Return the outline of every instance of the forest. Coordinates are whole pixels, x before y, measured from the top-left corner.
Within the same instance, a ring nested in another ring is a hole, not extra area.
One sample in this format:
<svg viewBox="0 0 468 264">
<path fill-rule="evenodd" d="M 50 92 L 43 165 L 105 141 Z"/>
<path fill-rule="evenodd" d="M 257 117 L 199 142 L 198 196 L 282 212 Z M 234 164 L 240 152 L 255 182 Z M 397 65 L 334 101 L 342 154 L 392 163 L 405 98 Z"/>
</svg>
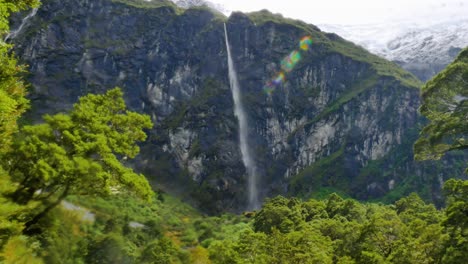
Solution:
<svg viewBox="0 0 468 264">
<path fill-rule="evenodd" d="M 348 196 L 332 193 L 321 199 L 278 196 L 265 199 L 261 208 L 237 214 L 231 213 L 208 214 L 188 204 L 158 187 L 158 182 L 149 181 L 143 174 L 135 171 L 128 163 L 140 153 L 140 144 L 148 138 L 147 131 L 155 125 L 149 115 L 130 110 L 124 99 L 125 90 L 117 87 L 102 93 L 91 93 L 80 98 L 68 112 L 43 115 L 41 123 L 32 123 L 22 118 L 31 106 L 26 96 L 30 86 L 27 81 L 27 66 L 20 63 L 12 50 L 13 45 L 0 40 L 0 262 L 5 264 L 32 263 L 290 263 L 466 263 L 468 256 L 468 180 L 450 178 L 443 185 L 443 206 L 436 206 L 413 193 L 390 203 L 359 201 Z M 456 96 L 468 91 L 468 49 L 464 49 L 449 66 L 425 84 L 421 90 L 422 104 L 419 112 L 428 119 L 414 146 L 415 160 L 438 160 L 448 152 L 461 151 L 468 149 L 468 100 Z M 41 4 L 36 0 L 1 0 L 0 5 L 0 37 L 4 37 L 10 29 L 9 20 L 12 13 L 28 10 Z"/>
</svg>

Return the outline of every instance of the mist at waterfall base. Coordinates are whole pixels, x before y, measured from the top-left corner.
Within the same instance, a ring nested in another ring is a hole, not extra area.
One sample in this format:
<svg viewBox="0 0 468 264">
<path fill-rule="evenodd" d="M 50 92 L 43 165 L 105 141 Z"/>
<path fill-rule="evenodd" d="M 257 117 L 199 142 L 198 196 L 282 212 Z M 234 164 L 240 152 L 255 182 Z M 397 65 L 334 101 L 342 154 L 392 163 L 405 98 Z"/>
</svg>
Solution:
<svg viewBox="0 0 468 264">
<path fill-rule="evenodd" d="M 260 208 L 260 204 L 258 190 L 257 186 L 258 180 L 257 168 L 249 147 L 248 136 L 248 125 L 247 116 L 243 106 L 240 89 L 234 65 L 231 54 L 226 25 L 225 23 L 224 25 L 226 46 L 228 58 L 229 79 L 234 103 L 234 111 L 239 123 L 239 136 L 242 159 L 244 165 L 247 171 L 248 179 L 248 210 L 254 210 Z"/>
</svg>

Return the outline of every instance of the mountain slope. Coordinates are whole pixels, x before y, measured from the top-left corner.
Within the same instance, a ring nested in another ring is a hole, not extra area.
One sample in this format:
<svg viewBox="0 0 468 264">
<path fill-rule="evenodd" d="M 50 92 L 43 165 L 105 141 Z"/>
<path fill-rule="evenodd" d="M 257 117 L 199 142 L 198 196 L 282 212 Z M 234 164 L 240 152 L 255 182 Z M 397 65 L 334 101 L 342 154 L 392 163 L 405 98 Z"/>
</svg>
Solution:
<svg viewBox="0 0 468 264">
<path fill-rule="evenodd" d="M 80 1 L 44 0 L 41 8 L 14 40 L 17 54 L 30 66 L 32 110 L 28 117 L 35 121 L 40 114 L 57 112 L 66 109 L 81 96 L 90 92 L 101 92 L 118 85 L 123 88 L 128 105 L 134 110 L 151 114 L 155 125 L 134 166 L 156 182 L 158 187 L 180 195 L 209 212 L 242 210 L 246 203 L 246 174 L 238 144 L 238 124 L 233 112 L 233 103 L 229 85 L 223 23 L 227 24 L 229 38 L 249 121 L 251 145 L 259 169 L 261 197 L 288 192 L 293 195 L 313 196 L 325 190 L 338 191 L 362 199 L 374 199 L 389 195 L 393 197 L 415 190 L 424 190 L 424 198 L 438 198 L 441 179 L 459 175 L 450 162 L 417 164 L 412 161 L 412 144 L 418 124 L 419 80 L 395 64 L 373 55 L 336 35 L 322 32 L 315 26 L 262 11 L 250 14 L 234 13 L 228 18 L 205 7 L 182 9 L 167 1 L 112 0 Z M 299 39 L 309 35 L 313 41 L 310 51 L 302 53 L 302 58 L 286 77 L 286 81 L 270 94 L 263 91 L 263 86 L 279 73 L 280 61 L 298 47 Z"/>
<path fill-rule="evenodd" d="M 421 80 L 426 81 L 447 66 L 456 56 L 460 50 L 468 45 L 468 20 L 453 21 L 428 25 L 394 25 L 388 24 L 366 25 L 347 26 L 341 25 L 320 25 L 320 28 L 326 31 L 334 32 L 349 40 L 361 45 L 373 53 L 392 61 L 396 62 L 404 68 L 418 76 Z"/>
</svg>

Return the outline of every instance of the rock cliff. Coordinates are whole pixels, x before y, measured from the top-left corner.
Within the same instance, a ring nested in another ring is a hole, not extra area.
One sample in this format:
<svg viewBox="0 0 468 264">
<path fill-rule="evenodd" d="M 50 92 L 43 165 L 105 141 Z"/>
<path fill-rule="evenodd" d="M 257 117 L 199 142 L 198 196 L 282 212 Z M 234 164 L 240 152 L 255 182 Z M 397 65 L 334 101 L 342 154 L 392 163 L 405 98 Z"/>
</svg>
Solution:
<svg viewBox="0 0 468 264">
<path fill-rule="evenodd" d="M 83 94 L 101 92 L 116 86 L 123 88 L 127 102 L 132 109 L 151 115 L 155 124 L 134 166 L 145 174 L 158 188 L 179 194 L 209 212 L 242 210 L 246 203 L 246 174 L 239 149 L 238 124 L 233 111 L 233 101 L 229 86 L 223 23 L 227 25 L 234 60 L 248 116 L 252 146 L 261 179 L 260 188 L 263 197 L 280 194 L 319 196 L 334 190 L 361 199 L 376 199 L 391 200 L 410 191 L 418 191 L 426 198 L 439 198 L 440 182 L 448 177 L 460 175 L 451 159 L 445 162 L 417 164 L 412 161 L 412 147 L 420 122 L 417 112 L 419 104 L 419 80 L 393 63 L 386 61 L 335 35 L 322 32 L 315 26 L 262 11 L 248 14 L 234 13 L 228 18 L 205 7 L 182 9 L 169 1 L 109 0 L 45 0 L 37 13 L 14 39 L 16 53 L 30 68 L 32 110 L 27 117 L 35 121 L 43 114 L 67 110 Z M 280 68 L 280 61 L 297 47 L 302 36 L 311 36 L 313 43 L 283 84 L 269 94 L 262 89 Z"/>
</svg>

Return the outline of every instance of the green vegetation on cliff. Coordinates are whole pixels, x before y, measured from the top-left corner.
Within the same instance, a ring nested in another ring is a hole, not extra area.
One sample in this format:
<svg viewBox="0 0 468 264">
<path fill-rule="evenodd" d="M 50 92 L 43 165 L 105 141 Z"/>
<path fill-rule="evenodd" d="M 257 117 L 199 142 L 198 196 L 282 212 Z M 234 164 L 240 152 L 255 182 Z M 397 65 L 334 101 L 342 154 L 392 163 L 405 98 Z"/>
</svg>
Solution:
<svg viewBox="0 0 468 264">
<path fill-rule="evenodd" d="M 270 194 L 285 193 L 267 189 L 273 186 L 284 186 L 286 170 L 293 177 L 302 170 L 314 165 L 309 157 L 298 165 L 293 162 L 309 155 L 299 146 L 306 141 L 311 142 L 323 123 L 337 122 L 332 125 L 340 130 L 318 149 L 313 160 L 318 161 L 345 146 L 341 159 L 351 167 L 319 171 L 329 186 L 319 186 L 360 199 L 367 199 L 367 194 L 359 196 L 355 190 L 366 190 L 366 185 L 375 181 L 383 187 L 389 181 L 380 175 L 371 175 L 354 189 L 340 180 L 332 179 L 325 172 L 339 172 L 333 178 L 350 177 L 349 172 L 362 170 L 372 156 L 369 149 L 388 150 L 397 146 L 411 125 L 415 124 L 417 97 L 419 83 L 409 74 L 394 64 L 376 56 L 334 34 L 328 34 L 309 24 L 264 11 L 245 14 L 235 12 L 228 18 L 202 7 L 183 9 L 168 1 L 121 0 L 71 1 L 48 0 L 14 40 L 18 54 L 31 66 L 30 80 L 35 88 L 31 93 L 33 110 L 27 114 L 29 119 L 39 120 L 40 115 L 69 109 L 76 99 L 86 94 L 105 91 L 111 87 L 122 87 L 126 101 L 133 110 L 151 115 L 154 120 L 159 120 L 151 130 L 149 140 L 141 144 L 142 152 L 132 165 L 166 190 L 186 195 L 207 212 L 239 211 L 245 202 L 245 190 L 246 174 L 239 154 L 236 119 L 232 110 L 232 98 L 227 81 L 226 54 L 223 25 L 226 21 L 250 125 L 260 169 L 265 171 L 264 192 Z M 292 72 L 286 76 L 286 82 L 273 93 L 271 99 L 261 89 L 280 67 L 280 61 L 291 51 L 298 48 L 298 41 L 307 34 L 312 37 L 312 45 Z M 353 141 L 347 139 L 351 129 L 358 131 Z M 383 196 L 387 190 L 374 192 L 375 196 Z M 392 135 L 386 143 L 378 137 Z M 375 100 L 389 103 L 379 107 Z M 298 139 L 301 134 L 311 138 Z M 373 132 L 358 134 L 367 129 Z M 396 186 L 403 182 L 396 178 Z M 408 191 L 420 191 L 416 187 Z M 288 143 L 301 141 L 296 145 Z"/>
<path fill-rule="evenodd" d="M 129 5 L 134 7 L 141 8 L 157 8 L 165 6 L 168 6 L 173 8 L 176 9 L 177 7 L 172 1 L 168 0 L 153 0 L 149 1 L 137 0 L 110 0 L 117 3 L 121 3 Z"/>
<path fill-rule="evenodd" d="M 19 77 L 23 70 L 9 51 L 9 46 L 0 41 L 0 156 L 0 263 L 258 263 L 463 263 L 468 257 L 468 181 L 448 180 L 444 188 L 446 206 L 439 210 L 412 194 L 389 205 L 365 203 L 343 198 L 333 192 L 333 188 L 316 190 L 320 199 L 301 200 L 279 196 L 266 201 L 260 210 L 237 215 L 205 216 L 193 208 L 168 195 L 153 192 L 145 178 L 124 165 L 126 160 L 135 157 L 140 150 L 137 144 L 147 139 L 144 130 L 153 127 L 149 117 L 128 110 L 120 89 L 112 89 L 101 95 L 90 94 L 82 97 L 67 114 L 46 115 L 42 124 L 18 127 L 16 121 L 26 108 L 24 81 Z M 465 50 L 454 64 L 428 84 L 422 93 L 426 103 L 421 110 L 433 121 L 423 132 L 423 139 L 432 144 L 422 152 L 431 154 L 423 157 L 436 158 L 448 150 L 465 148 L 466 123 Z M 314 180 L 323 180 L 325 174 L 334 174 L 328 181 L 336 181 L 345 174 L 344 142 L 339 149 L 306 169 L 295 178 L 292 187 L 299 185 L 310 174 Z M 208 101 L 219 95 L 218 82 L 206 78 L 204 88 L 185 108 L 205 110 Z M 354 86 L 326 108 L 321 117 L 328 115 L 378 81 L 371 77 Z M 33 1 L 5 1 L 0 4 L 0 29 L 7 29 L 5 22 L 10 13 L 37 3 Z M 197 156 L 205 145 L 197 138 L 188 156 Z M 175 130 L 182 117 L 167 120 L 167 127 Z M 450 113 L 441 121 L 438 115 L 427 109 Z M 378 170 L 374 162 L 363 173 L 373 173 Z M 200 193 L 206 203 L 214 203 L 211 196 Z M 215 181 L 224 171 L 217 168 L 212 176 Z M 462 90 L 453 90 L 454 85 Z M 446 98 L 441 103 L 437 98 Z M 402 78 L 410 78 L 403 73 Z"/>
<path fill-rule="evenodd" d="M 404 85 L 410 87 L 419 89 L 422 84 L 414 75 L 404 70 L 396 64 L 371 53 L 359 46 L 343 39 L 335 34 L 322 32 L 316 26 L 308 24 L 302 21 L 283 17 L 281 14 L 274 14 L 266 10 L 256 12 L 248 13 L 248 17 L 257 25 L 262 25 L 268 23 L 275 23 L 283 26 L 288 25 L 305 32 L 303 33 L 312 35 L 313 45 L 323 45 L 331 49 L 330 51 L 336 52 L 357 61 L 367 63 L 375 70 L 375 74 L 396 79 Z"/>
</svg>

